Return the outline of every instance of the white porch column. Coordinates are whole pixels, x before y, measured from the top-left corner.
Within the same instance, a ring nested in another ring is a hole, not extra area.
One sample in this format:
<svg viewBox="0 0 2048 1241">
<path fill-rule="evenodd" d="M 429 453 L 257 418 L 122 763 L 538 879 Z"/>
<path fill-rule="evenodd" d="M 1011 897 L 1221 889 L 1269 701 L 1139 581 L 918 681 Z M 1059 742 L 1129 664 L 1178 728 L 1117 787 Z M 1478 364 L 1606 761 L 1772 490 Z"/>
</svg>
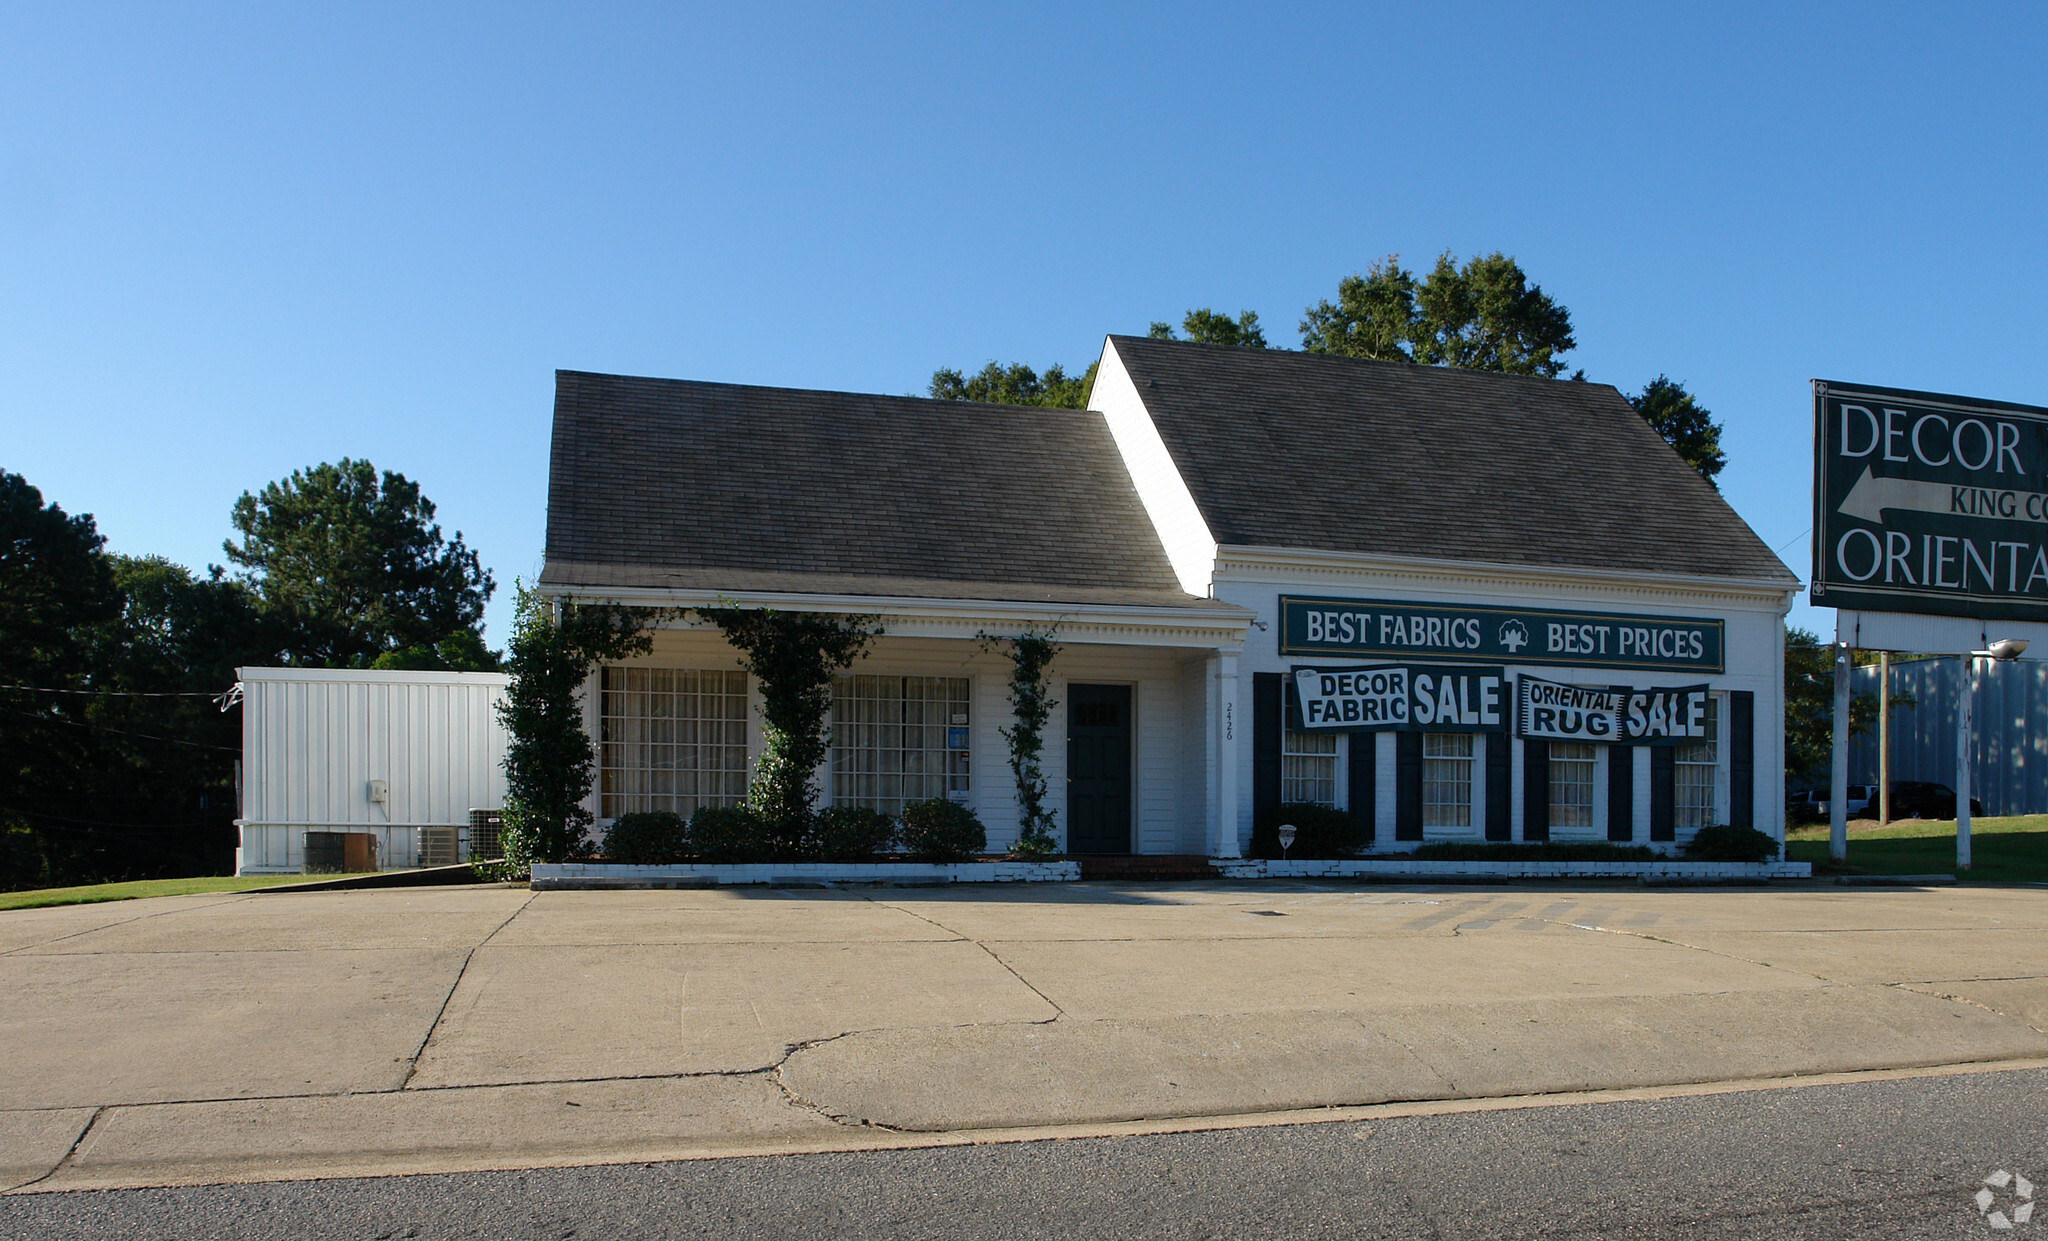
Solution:
<svg viewBox="0 0 2048 1241">
<path fill-rule="evenodd" d="M 1215 709 L 1210 717 L 1215 756 L 1214 785 L 1216 792 L 1216 811 L 1212 825 L 1212 856 L 1230 858 L 1242 856 L 1238 827 L 1239 809 L 1238 732 L 1250 722 L 1236 719 L 1235 708 L 1238 702 L 1238 651 L 1218 651 L 1211 661 Z"/>
</svg>

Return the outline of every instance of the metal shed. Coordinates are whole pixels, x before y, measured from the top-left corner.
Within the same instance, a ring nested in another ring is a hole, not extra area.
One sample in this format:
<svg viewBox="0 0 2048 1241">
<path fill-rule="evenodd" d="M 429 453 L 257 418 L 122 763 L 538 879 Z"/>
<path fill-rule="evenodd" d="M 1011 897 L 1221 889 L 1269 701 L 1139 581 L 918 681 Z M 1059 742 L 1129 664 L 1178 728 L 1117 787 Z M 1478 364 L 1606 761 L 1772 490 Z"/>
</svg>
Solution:
<svg viewBox="0 0 2048 1241">
<path fill-rule="evenodd" d="M 510 680 L 504 674 L 243 667 L 243 767 L 237 874 L 294 873 L 307 869 L 309 832 L 316 866 L 340 870 L 344 852 L 355 868 L 391 869 L 470 859 L 472 811 L 496 811 L 504 802 L 507 736 L 495 710 Z"/>
<path fill-rule="evenodd" d="M 1989 815 L 2015 815 L 2048 812 L 2048 661 L 2025 659 L 2014 662 L 1979 660 L 1973 708 L 1975 750 L 1970 789 Z M 1956 784 L 1957 707 L 1968 670 L 1964 660 L 1953 656 L 1894 661 L 1892 694 L 1910 696 L 1914 705 L 1892 709 L 1892 779 Z M 1851 738 L 1849 783 L 1875 783 L 1878 778 L 1877 736 L 1875 728 Z M 1878 667 L 1864 666 L 1853 669 L 1854 692 L 1877 694 Z"/>
</svg>

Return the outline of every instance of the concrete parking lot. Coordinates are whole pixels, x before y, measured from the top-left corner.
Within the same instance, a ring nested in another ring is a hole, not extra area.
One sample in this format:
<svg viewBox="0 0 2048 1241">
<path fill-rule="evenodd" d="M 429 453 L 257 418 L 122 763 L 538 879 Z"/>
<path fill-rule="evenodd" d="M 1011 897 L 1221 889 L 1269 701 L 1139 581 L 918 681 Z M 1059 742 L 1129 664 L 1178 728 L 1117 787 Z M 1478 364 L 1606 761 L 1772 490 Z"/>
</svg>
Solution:
<svg viewBox="0 0 2048 1241">
<path fill-rule="evenodd" d="M 0 1082 L 0 1186 L 31 1191 L 653 1160 L 733 1153 L 865 1148 L 1349 1114 L 1331 1109 L 2048 1061 L 2048 889 L 1406 888 L 1328 884 L 1079 884 L 968 890 L 531 892 L 499 887 L 185 897 L 0 913 L 0 1036 L 11 1070 Z"/>
</svg>

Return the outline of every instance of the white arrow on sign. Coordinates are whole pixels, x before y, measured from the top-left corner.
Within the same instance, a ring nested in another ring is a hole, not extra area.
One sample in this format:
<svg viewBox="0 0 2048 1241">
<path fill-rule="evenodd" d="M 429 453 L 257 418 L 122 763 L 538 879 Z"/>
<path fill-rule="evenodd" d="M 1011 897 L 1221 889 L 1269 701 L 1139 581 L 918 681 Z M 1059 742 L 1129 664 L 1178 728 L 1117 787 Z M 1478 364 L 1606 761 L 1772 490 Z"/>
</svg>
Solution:
<svg viewBox="0 0 2048 1241">
<path fill-rule="evenodd" d="M 2048 493 L 2007 490 L 1994 490 L 1894 478 L 1876 478 L 1868 467 L 1839 507 L 1839 512 L 1881 525 L 1881 511 L 1886 509 L 2000 520 L 2048 521 Z"/>
</svg>

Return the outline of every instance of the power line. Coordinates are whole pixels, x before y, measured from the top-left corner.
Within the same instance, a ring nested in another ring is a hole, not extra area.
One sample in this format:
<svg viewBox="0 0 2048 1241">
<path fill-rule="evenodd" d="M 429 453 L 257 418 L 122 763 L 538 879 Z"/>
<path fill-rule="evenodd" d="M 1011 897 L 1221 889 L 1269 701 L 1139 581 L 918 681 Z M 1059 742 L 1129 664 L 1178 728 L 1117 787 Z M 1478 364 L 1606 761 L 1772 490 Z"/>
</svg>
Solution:
<svg viewBox="0 0 2048 1241">
<path fill-rule="evenodd" d="M 0 690 L 5 690 L 78 696 L 139 697 L 197 697 L 218 700 L 223 694 L 203 691 L 170 691 L 156 692 L 95 689 L 82 690 L 12 684 L 0 684 Z"/>
<path fill-rule="evenodd" d="M 6 710 L 6 714 L 48 723 L 56 723 L 74 727 L 91 729 L 116 735 L 139 738 L 240 755 L 242 751 L 240 747 L 228 747 L 176 738 L 121 729 L 88 721 L 77 721 L 16 710 Z"/>
</svg>

